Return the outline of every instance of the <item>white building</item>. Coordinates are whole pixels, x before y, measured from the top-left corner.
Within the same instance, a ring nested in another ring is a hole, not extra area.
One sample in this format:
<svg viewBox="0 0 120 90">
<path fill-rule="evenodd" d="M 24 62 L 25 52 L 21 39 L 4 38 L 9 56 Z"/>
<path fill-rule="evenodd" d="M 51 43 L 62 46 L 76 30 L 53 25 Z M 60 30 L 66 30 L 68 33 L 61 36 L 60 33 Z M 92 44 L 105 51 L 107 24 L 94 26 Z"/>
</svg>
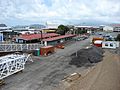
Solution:
<svg viewBox="0 0 120 90">
<path fill-rule="evenodd" d="M 119 47 L 119 42 L 115 41 L 103 41 L 102 44 L 102 48 L 106 48 L 117 49 L 115 48 Z"/>
<path fill-rule="evenodd" d="M 57 29 L 60 24 L 59 23 L 47 22 L 46 23 L 47 28 L 52 29 Z"/>
<path fill-rule="evenodd" d="M 94 33 L 100 30 L 99 27 L 93 26 L 75 26 L 76 29 L 83 31 L 85 30 L 86 32 L 90 34 L 93 33 Z"/>
<path fill-rule="evenodd" d="M 118 27 L 114 27 L 114 32 L 120 32 L 120 26 L 116 26 Z"/>
<path fill-rule="evenodd" d="M 33 31 L 22 31 L 18 33 L 21 34 L 28 34 L 26 33 L 31 34 L 35 34 L 35 32 Z"/>
<path fill-rule="evenodd" d="M 11 30 L 11 27 L 0 27 L 0 31 L 9 30 Z"/>
<path fill-rule="evenodd" d="M 120 24 L 112 24 L 110 25 L 114 28 L 113 31 L 116 32 L 120 32 Z"/>
<path fill-rule="evenodd" d="M 108 32 L 113 32 L 114 28 L 111 26 L 104 26 L 103 29 L 103 31 Z"/>
<path fill-rule="evenodd" d="M 13 32 L 14 31 L 19 31 L 17 32 L 24 31 L 28 31 L 29 30 L 29 26 L 14 26 L 16 27 L 12 27 Z"/>
</svg>

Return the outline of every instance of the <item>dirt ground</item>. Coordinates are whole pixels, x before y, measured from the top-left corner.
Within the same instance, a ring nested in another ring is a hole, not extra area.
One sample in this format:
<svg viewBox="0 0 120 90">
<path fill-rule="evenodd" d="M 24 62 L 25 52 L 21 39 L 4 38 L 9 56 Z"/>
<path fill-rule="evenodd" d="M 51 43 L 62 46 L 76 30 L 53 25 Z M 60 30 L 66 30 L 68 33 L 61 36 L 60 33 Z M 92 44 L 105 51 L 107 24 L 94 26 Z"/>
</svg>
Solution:
<svg viewBox="0 0 120 90">
<path fill-rule="evenodd" d="M 107 49 L 104 55 L 105 56 L 102 62 L 98 63 L 86 76 L 81 77 L 78 81 L 71 84 L 63 88 L 65 89 L 62 90 L 120 90 L 120 56 L 116 54 L 112 53 L 110 53 Z"/>
</svg>

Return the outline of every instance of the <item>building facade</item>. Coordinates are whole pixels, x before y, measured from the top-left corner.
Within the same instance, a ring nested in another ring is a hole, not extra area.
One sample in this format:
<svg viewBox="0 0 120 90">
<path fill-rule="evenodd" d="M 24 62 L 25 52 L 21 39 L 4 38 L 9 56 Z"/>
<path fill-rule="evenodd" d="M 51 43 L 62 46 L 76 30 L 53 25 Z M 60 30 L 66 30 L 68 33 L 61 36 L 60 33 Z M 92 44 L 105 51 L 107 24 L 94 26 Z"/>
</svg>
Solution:
<svg viewBox="0 0 120 90">
<path fill-rule="evenodd" d="M 113 32 L 114 28 L 111 26 L 104 26 L 103 29 L 103 31 L 108 32 Z"/>
<path fill-rule="evenodd" d="M 0 42 L 4 41 L 3 40 L 3 35 L 4 34 L 0 33 Z"/>
<path fill-rule="evenodd" d="M 113 24 L 111 25 L 113 28 L 113 32 L 120 32 L 120 24 Z"/>
<path fill-rule="evenodd" d="M 118 27 L 119 26 L 115 27 L 114 28 L 114 32 L 120 32 L 120 26 Z"/>
</svg>

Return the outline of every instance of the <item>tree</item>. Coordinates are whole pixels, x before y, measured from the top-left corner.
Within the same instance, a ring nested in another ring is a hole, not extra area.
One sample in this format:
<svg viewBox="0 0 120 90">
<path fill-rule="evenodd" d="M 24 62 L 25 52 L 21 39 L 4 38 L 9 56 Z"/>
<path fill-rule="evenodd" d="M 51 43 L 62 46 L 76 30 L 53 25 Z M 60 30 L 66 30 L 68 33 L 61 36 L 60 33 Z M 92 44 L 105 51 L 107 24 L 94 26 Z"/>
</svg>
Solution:
<svg viewBox="0 0 120 90">
<path fill-rule="evenodd" d="M 82 34 L 87 33 L 87 30 L 83 29 L 82 31 L 79 27 L 78 30 L 77 28 L 75 33 L 78 34 Z"/>
<path fill-rule="evenodd" d="M 59 25 L 58 28 L 59 29 L 55 32 L 59 33 L 57 34 L 66 35 L 64 34 L 70 30 L 67 26 L 62 25 Z"/>
<path fill-rule="evenodd" d="M 72 34 L 76 33 L 75 32 L 75 27 L 72 25 L 67 25 L 68 29 L 69 27 L 69 32 Z"/>
</svg>

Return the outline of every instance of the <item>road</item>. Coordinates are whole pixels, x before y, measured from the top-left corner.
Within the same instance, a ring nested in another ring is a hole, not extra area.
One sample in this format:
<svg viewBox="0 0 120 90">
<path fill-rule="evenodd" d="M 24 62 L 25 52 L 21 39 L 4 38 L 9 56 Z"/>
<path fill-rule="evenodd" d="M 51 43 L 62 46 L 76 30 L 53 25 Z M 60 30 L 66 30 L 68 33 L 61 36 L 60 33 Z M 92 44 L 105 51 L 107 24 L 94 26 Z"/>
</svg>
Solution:
<svg viewBox="0 0 120 90">
<path fill-rule="evenodd" d="M 106 51 L 104 55 L 105 56 L 103 60 L 103 61 L 96 65 L 94 69 L 86 76 L 83 78 L 79 80 L 68 88 L 65 90 L 120 90 L 120 56 L 115 54 L 109 53 L 111 52 Z"/>
<path fill-rule="evenodd" d="M 68 64 L 71 59 L 69 55 L 77 51 L 78 50 L 87 46 L 90 44 L 90 39 L 87 39 L 83 41 L 79 41 L 68 46 L 64 48 L 66 49 L 57 50 L 53 55 L 46 57 L 34 57 L 34 62 L 29 62 L 27 63 L 25 68 L 23 72 L 24 73 L 19 73 L 14 75 L 8 76 L 10 77 L 5 78 L 6 85 L 5 85 L 1 87 L 0 86 L 0 90 L 53 90 L 53 88 L 57 87 L 57 86 L 59 83 L 64 77 L 65 76 L 78 70 L 78 71 L 82 71 L 84 69 L 82 68 L 77 68 Z"/>
</svg>

